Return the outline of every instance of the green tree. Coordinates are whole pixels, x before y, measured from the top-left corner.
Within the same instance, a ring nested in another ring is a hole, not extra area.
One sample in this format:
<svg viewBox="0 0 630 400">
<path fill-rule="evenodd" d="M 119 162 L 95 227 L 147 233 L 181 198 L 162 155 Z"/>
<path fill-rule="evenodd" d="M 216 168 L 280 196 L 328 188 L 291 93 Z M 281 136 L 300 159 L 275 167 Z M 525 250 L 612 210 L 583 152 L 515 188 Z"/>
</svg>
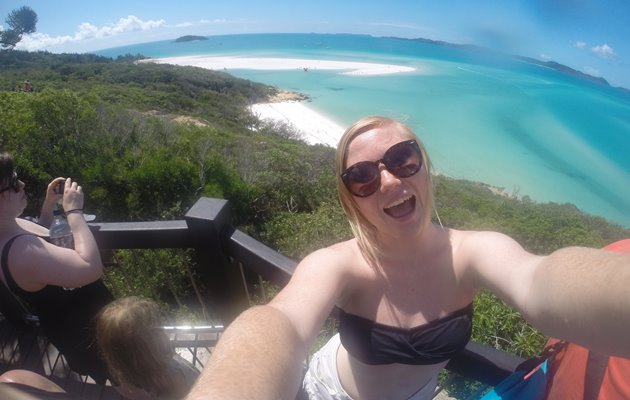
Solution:
<svg viewBox="0 0 630 400">
<path fill-rule="evenodd" d="M 22 35 L 35 32 L 38 19 L 37 15 L 34 10 L 27 6 L 23 6 L 11 11 L 5 21 L 9 29 L 6 29 L 0 32 L 0 45 L 5 49 L 12 49 L 22 39 Z"/>
</svg>

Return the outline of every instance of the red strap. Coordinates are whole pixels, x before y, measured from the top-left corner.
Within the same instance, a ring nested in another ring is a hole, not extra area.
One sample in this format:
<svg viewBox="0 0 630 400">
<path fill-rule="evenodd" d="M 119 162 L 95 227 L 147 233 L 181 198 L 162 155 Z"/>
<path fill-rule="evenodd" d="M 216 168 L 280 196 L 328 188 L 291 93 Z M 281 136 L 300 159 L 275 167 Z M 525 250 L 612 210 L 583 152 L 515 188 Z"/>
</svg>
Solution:
<svg viewBox="0 0 630 400">
<path fill-rule="evenodd" d="M 584 400 L 598 400 L 602 386 L 609 362 L 612 358 L 608 356 L 600 354 L 590 350 L 588 356 L 585 379 L 584 390 Z M 626 252 L 630 253 L 630 239 L 625 239 L 613 243 L 605 247 L 604 250 L 616 252 Z"/>
<path fill-rule="evenodd" d="M 625 239 L 610 244 L 602 249 L 615 252 L 619 252 L 630 253 L 630 239 Z"/>
</svg>

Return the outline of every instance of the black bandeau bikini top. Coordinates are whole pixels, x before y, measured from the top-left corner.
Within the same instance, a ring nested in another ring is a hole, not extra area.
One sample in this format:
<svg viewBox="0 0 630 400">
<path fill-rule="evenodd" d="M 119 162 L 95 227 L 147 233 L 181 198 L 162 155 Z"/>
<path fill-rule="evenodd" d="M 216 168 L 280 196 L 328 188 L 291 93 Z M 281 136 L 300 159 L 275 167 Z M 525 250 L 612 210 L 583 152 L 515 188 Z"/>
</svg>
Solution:
<svg viewBox="0 0 630 400">
<path fill-rule="evenodd" d="M 437 364 L 448 360 L 464 348 L 470 339 L 472 332 L 472 303 L 467 306 L 445 316 L 413 328 L 402 328 L 381 324 L 366 318 L 351 314 L 339 309 L 339 330 L 341 342 L 347 351 L 356 359 L 366 364 L 376 365 L 398 363 L 412 365 L 426 365 Z"/>
</svg>

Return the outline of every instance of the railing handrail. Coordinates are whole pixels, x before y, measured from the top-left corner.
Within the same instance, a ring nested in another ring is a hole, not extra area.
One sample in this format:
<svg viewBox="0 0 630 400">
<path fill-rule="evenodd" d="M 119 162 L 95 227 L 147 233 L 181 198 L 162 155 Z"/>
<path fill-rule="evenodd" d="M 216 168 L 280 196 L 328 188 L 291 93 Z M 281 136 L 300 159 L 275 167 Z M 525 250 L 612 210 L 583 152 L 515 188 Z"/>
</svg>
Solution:
<svg viewBox="0 0 630 400">
<path fill-rule="evenodd" d="M 97 243 L 101 249 L 131 249 L 174 248 L 194 248 L 194 242 L 190 236 L 191 233 L 185 220 L 171 220 L 165 221 L 125 222 L 88 223 L 94 234 Z"/>
<path fill-rule="evenodd" d="M 260 275 L 271 282 L 282 286 L 288 282 L 297 265 L 297 262 L 281 254 L 239 230 L 235 230 L 227 239 L 226 250 L 230 256 L 238 260 L 251 271 Z"/>
</svg>

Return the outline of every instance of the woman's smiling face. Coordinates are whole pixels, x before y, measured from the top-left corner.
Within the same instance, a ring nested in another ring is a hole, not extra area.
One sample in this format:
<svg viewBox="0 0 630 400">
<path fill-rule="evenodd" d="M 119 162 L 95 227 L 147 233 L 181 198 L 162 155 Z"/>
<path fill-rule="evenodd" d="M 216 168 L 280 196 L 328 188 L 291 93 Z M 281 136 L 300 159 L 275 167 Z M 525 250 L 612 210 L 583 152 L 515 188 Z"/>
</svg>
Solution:
<svg viewBox="0 0 630 400">
<path fill-rule="evenodd" d="M 417 173 L 406 178 L 399 178 L 386 169 L 384 165 L 380 162 L 380 187 L 372 194 L 366 197 L 356 197 L 355 200 L 363 216 L 378 229 L 379 236 L 385 235 L 396 237 L 419 233 L 423 225 L 424 208 L 427 207 L 427 181 L 426 168 L 422 167 Z M 376 161 L 382 159 L 387 150 L 398 143 L 411 139 L 416 139 L 396 126 L 391 124 L 369 130 L 355 137 L 348 146 L 346 168 L 362 161 Z"/>
</svg>

